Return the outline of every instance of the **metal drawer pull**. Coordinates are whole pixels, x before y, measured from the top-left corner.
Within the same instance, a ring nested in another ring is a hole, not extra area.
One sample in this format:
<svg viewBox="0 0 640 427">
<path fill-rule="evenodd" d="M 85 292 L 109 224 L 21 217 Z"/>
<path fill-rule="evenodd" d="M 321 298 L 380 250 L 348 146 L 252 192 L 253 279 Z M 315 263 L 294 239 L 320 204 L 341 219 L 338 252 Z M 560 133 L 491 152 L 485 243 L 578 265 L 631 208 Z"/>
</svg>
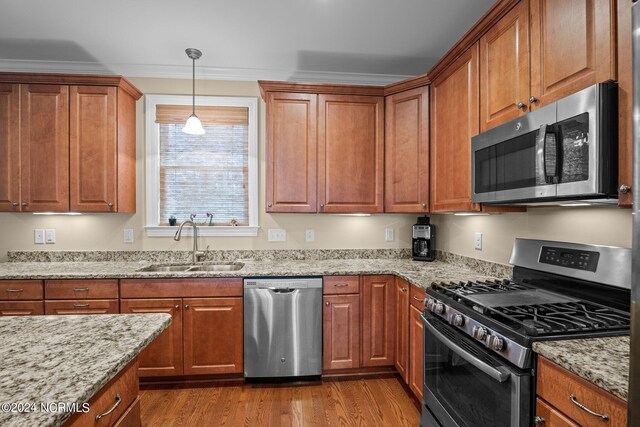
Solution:
<svg viewBox="0 0 640 427">
<path fill-rule="evenodd" d="M 408 288 L 403 287 L 402 290 L 403 293 L 406 293 L 407 289 Z"/>
<path fill-rule="evenodd" d="M 116 394 L 115 399 L 116 401 L 112 408 L 108 410 L 108 411 L 98 415 L 95 418 L 95 420 L 98 421 L 102 418 L 112 413 L 120 404 L 122 400 L 120 394 Z"/>
<path fill-rule="evenodd" d="M 415 296 L 414 294 L 413 298 L 414 300 L 419 301 L 423 301 L 423 299 Z"/>
<path fill-rule="evenodd" d="M 78 304 L 76 303 L 72 305 L 76 308 L 90 307 L 89 306 L 89 304 Z"/>
<path fill-rule="evenodd" d="M 593 411 L 588 408 L 576 400 L 576 396 L 574 394 L 570 394 L 569 398 L 570 398 L 571 402 L 583 410 L 590 414 L 600 418 L 606 421 L 607 420 L 609 419 L 609 416 L 605 414 L 601 414 Z"/>
<path fill-rule="evenodd" d="M 349 285 L 345 283 L 340 283 L 342 284 L 334 284 L 335 287 L 345 287 L 349 286 Z"/>
<path fill-rule="evenodd" d="M 74 288 L 73 291 L 76 292 L 88 292 L 89 290 L 89 288 Z"/>
<path fill-rule="evenodd" d="M 23 292 L 23 289 L 6 289 L 5 292 L 16 293 Z"/>
<path fill-rule="evenodd" d="M 541 426 L 545 424 L 545 419 L 541 417 L 537 416 L 536 416 L 534 420 L 534 424 L 537 426 Z"/>
</svg>

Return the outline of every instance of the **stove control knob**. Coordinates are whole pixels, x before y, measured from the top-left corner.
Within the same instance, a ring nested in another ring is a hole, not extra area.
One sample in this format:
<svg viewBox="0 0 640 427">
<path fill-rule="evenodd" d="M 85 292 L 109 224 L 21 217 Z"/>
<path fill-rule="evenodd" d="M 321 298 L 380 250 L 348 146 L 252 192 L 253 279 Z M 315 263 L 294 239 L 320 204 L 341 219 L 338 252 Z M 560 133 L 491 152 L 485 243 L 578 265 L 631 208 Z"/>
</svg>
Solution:
<svg viewBox="0 0 640 427">
<path fill-rule="evenodd" d="M 503 350 L 505 346 L 504 341 L 503 339 L 497 336 L 493 335 L 492 335 L 487 338 L 487 347 L 495 351 L 501 351 Z"/>
<path fill-rule="evenodd" d="M 427 310 L 432 310 L 434 303 L 435 305 L 435 300 L 431 298 L 427 299 L 425 299 L 425 306 Z"/>
<path fill-rule="evenodd" d="M 464 325 L 464 318 L 461 314 L 457 314 L 451 317 L 451 324 L 452 324 L 457 327 L 460 327 Z"/>
<path fill-rule="evenodd" d="M 445 305 L 442 303 L 437 303 L 433 306 L 433 310 L 436 314 L 440 315 L 445 313 L 446 309 L 445 310 Z"/>
<path fill-rule="evenodd" d="M 474 326 L 472 330 L 472 336 L 476 339 L 480 341 L 484 341 L 487 336 L 487 331 L 486 329 L 482 327 Z"/>
</svg>

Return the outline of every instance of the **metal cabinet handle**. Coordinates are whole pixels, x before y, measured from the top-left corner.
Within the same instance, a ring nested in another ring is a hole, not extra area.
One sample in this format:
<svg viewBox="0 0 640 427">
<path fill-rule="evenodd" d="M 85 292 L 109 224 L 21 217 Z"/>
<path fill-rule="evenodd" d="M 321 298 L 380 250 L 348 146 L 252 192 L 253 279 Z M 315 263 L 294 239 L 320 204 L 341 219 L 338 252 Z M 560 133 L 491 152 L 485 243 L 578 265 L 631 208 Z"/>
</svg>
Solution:
<svg viewBox="0 0 640 427">
<path fill-rule="evenodd" d="M 523 110 L 523 112 L 526 108 L 526 104 L 522 103 L 523 102 L 518 102 L 516 105 L 518 109 Z"/>
<path fill-rule="evenodd" d="M 320 204 L 320 207 L 323 208 L 324 206 L 324 204 Z"/>
<path fill-rule="evenodd" d="M 72 305 L 76 308 L 80 308 L 89 307 L 89 304 L 88 303 L 82 304 L 75 303 Z"/>
<path fill-rule="evenodd" d="M 14 293 L 24 292 L 23 291 L 22 287 L 21 289 L 6 289 L 5 292 Z"/>
<path fill-rule="evenodd" d="M 403 293 L 406 293 L 407 292 L 407 288 L 405 287 L 403 287 L 402 290 Z"/>
<path fill-rule="evenodd" d="M 631 191 L 631 187 L 627 185 L 623 184 L 619 186 L 618 191 L 621 194 L 626 194 L 630 192 Z"/>
<path fill-rule="evenodd" d="M 184 306 L 185 310 L 187 310 L 191 307 L 187 304 Z"/>
<path fill-rule="evenodd" d="M 421 204 L 422 208 L 426 208 L 426 203 L 422 202 L 424 203 Z"/>
<path fill-rule="evenodd" d="M 175 310 L 179 310 L 180 309 L 180 305 L 175 305 L 174 309 L 175 307 Z"/>
<path fill-rule="evenodd" d="M 116 394 L 115 399 L 115 404 L 108 411 L 98 415 L 95 418 L 96 421 L 98 421 L 102 418 L 112 413 L 120 404 L 122 400 L 120 394 Z"/>
<path fill-rule="evenodd" d="M 89 290 L 89 288 L 74 288 L 73 291 L 76 292 L 88 292 Z"/>
<path fill-rule="evenodd" d="M 349 285 L 345 283 L 341 283 L 339 284 L 334 284 L 335 287 L 345 287 L 349 286 Z"/>
<path fill-rule="evenodd" d="M 533 96 L 532 95 L 529 99 L 529 103 L 531 104 L 539 102 L 539 99 Z"/>
<path fill-rule="evenodd" d="M 545 419 L 541 417 L 537 416 L 536 416 L 534 420 L 534 424 L 537 426 L 541 426 L 545 424 Z"/>
<path fill-rule="evenodd" d="M 606 421 L 607 420 L 609 419 L 609 416 L 605 414 L 601 414 L 591 410 L 582 404 L 578 402 L 575 395 L 574 394 L 570 394 L 569 398 L 574 405 L 575 405 L 581 409 L 592 415 L 600 418 Z"/>
<path fill-rule="evenodd" d="M 327 306 L 331 305 L 330 304 L 329 301 L 325 302 L 326 307 Z"/>
<path fill-rule="evenodd" d="M 27 206 L 27 202 L 23 202 L 21 203 L 22 207 L 26 207 Z"/>
<path fill-rule="evenodd" d="M 414 300 L 419 301 L 423 301 L 423 299 L 415 296 L 414 294 L 413 298 Z"/>
<path fill-rule="evenodd" d="M 106 205 L 110 208 L 114 207 L 113 206 L 113 203 L 110 202 Z"/>
<path fill-rule="evenodd" d="M 17 202 L 13 202 L 12 205 L 14 208 L 17 207 L 18 207 L 19 203 Z"/>
<path fill-rule="evenodd" d="M 272 203 L 268 203 L 267 205 L 268 207 L 272 207 Z"/>
</svg>

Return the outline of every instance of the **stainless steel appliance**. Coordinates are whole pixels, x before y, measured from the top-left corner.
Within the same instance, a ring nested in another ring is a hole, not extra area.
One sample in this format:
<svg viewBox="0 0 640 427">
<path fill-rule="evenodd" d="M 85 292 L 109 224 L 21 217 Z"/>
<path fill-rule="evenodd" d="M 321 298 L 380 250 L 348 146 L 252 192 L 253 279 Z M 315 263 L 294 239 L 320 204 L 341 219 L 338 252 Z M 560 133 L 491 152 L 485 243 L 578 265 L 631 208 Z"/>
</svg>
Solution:
<svg viewBox="0 0 640 427">
<path fill-rule="evenodd" d="M 636 2 L 632 5 L 633 45 L 633 99 L 634 103 L 633 110 L 633 220 L 633 232 L 632 303 L 631 307 L 632 316 L 630 362 L 630 377 L 628 408 L 629 427 L 640 421 L 640 190 L 640 142 L 640 4 Z"/>
<path fill-rule="evenodd" d="M 478 135 L 472 138 L 472 201 L 476 203 L 517 203 L 530 204 L 568 200 L 589 200 L 593 202 L 614 203 L 617 195 L 617 85 L 613 83 L 599 83 Z"/>
<path fill-rule="evenodd" d="M 429 217 L 425 216 L 423 217 L 418 217 L 417 222 L 413 227 L 412 232 L 412 254 L 413 260 L 428 261 L 434 261 L 436 256 L 435 241 L 435 225 L 430 224 Z"/>
<path fill-rule="evenodd" d="M 321 375 L 322 365 L 322 277 L 296 277 L 294 278 L 248 278 L 244 280 L 244 373 L 246 378 L 280 378 L 317 376 Z"/>
<path fill-rule="evenodd" d="M 534 422 L 536 357 L 531 347 L 534 341 L 629 334 L 630 321 L 629 306 L 631 275 L 631 249 L 536 240 L 516 239 L 510 262 L 514 265 L 513 278 L 497 281 L 476 281 L 434 285 L 426 291 L 426 308 L 423 314 L 424 334 L 424 396 L 421 425 L 430 427 L 443 426 L 450 427 L 473 426 L 514 427 L 532 426 Z"/>
</svg>

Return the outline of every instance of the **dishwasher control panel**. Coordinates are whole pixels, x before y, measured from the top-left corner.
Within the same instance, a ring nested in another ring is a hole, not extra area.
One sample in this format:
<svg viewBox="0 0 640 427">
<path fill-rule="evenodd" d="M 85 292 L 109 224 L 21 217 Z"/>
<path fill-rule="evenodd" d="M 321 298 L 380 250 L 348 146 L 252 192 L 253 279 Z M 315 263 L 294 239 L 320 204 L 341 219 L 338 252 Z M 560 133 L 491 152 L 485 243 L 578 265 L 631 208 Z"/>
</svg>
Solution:
<svg viewBox="0 0 640 427">
<path fill-rule="evenodd" d="M 291 278 L 248 278 L 244 279 L 244 289 L 259 289 L 263 288 L 274 289 L 295 289 L 318 288 L 322 288 L 322 277 L 293 277 Z"/>
</svg>

